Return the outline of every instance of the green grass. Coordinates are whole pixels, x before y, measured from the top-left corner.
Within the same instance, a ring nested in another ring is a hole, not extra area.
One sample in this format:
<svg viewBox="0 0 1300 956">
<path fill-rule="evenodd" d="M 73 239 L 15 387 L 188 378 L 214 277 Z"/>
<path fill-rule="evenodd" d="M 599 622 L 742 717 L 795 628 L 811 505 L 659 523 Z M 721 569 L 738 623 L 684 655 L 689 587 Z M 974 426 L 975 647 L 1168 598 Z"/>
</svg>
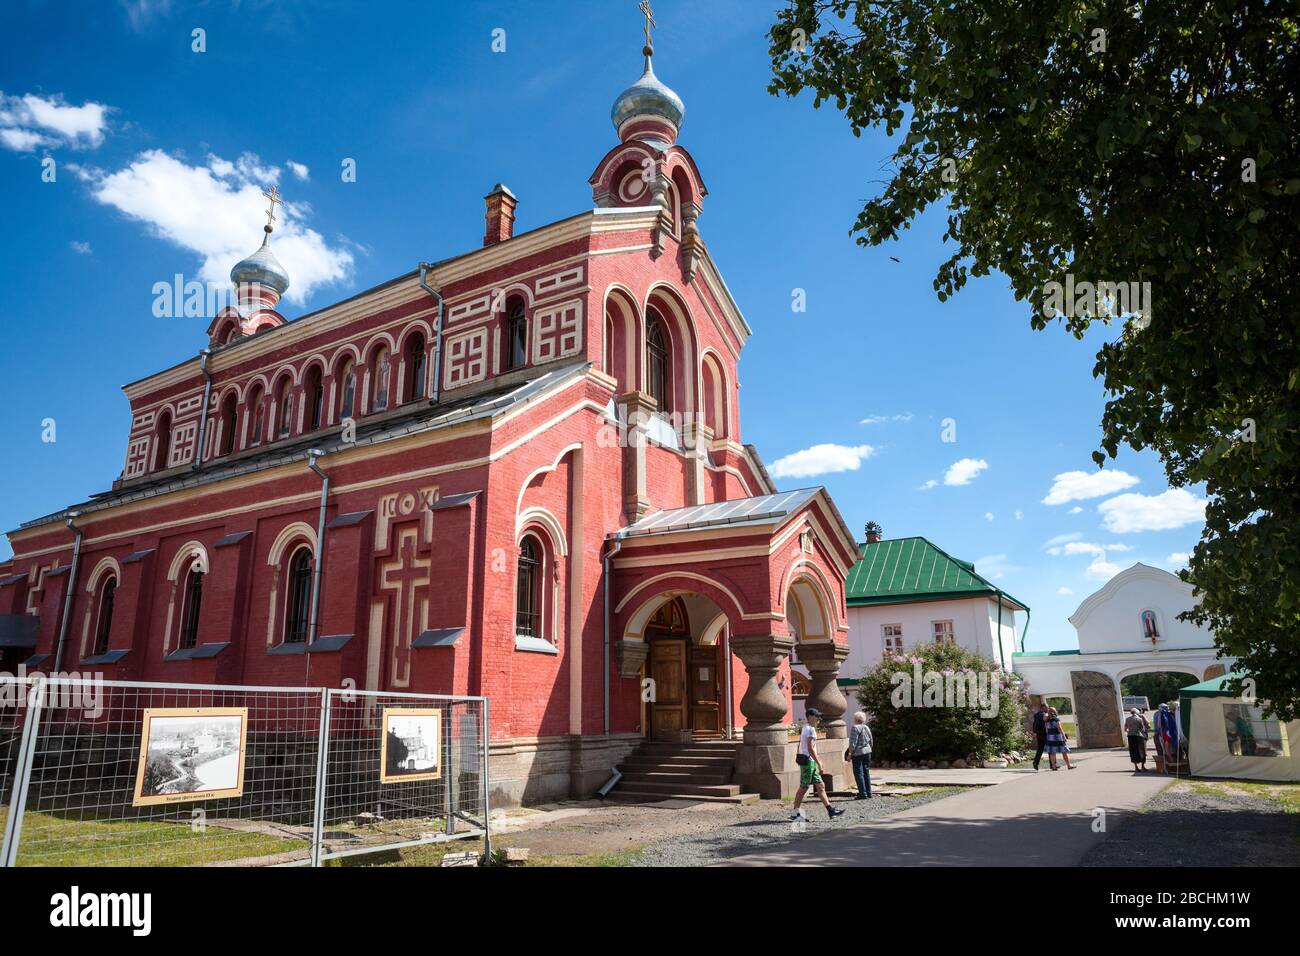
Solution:
<svg viewBox="0 0 1300 956">
<path fill-rule="evenodd" d="M 1279 806 L 1287 813 L 1300 813 L 1300 784 L 1228 780 L 1193 780 L 1189 782 L 1193 791 L 1202 795 L 1219 796 L 1238 794 L 1265 799 Z"/>
<path fill-rule="evenodd" d="M 202 832 L 192 828 L 190 822 L 147 821 L 101 821 L 73 819 L 44 813 L 28 812 L 24 814 L 17 862 L 19 866 L 189 866 L 242 860 L 307 849 L 310 841 L 257 832 L 228 830 L 209 824 Z M 0 826 L 7 815 L 7 810 L 0 810 Z"/>
</svg>

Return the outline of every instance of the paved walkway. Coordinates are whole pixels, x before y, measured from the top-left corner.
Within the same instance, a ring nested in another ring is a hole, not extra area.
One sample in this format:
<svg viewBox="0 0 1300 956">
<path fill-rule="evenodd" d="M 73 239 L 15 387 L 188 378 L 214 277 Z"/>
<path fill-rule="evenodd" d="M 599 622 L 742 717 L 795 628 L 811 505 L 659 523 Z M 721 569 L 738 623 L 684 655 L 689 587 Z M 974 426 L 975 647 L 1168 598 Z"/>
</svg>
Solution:
<svg viewBox="0 0 1300 956">
<path fill-rule="evenodd" d="M 815 802 L 809 809 L 808 836 L 777 849 L 734 858 L 727 865 L 954 866 L 1073 866 L 1107 834 L 1093 829 L 1098 809 L 1105 809 L 1105 829 L 1109 832 L 1174 780 L 1154 773 L 1134 775 L 1125 749 L 1084 753 L 1075 770 L 1051 772 L 1044 763 L 1042 772 L 1016 775 L 1000 785 L 965 792 L 867 824 L 844 828 L 828 822 Z"/>
</svg>

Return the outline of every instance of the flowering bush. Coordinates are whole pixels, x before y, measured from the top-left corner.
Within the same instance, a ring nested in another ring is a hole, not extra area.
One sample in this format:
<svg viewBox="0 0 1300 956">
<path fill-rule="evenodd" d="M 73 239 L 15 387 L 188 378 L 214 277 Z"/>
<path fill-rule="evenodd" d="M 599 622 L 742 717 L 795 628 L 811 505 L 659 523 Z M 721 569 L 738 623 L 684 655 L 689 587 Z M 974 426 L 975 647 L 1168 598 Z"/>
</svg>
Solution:
<svg viewBox="0 0 1300 956">
<path fill-rule="evenodd" d="M 873 753 L 879 760 L 952 760 L 970 758 L 985 759 L 1024 748 L 1028 742 L 1024 730 L 1028 696 L 1019 676 L 1002 671 L 995 663 L 957 645 L 935 643 L 886 654 L 881 663 L 863 673 L 856 696 L 869 716 L 874 742 Z"/>
</svg>

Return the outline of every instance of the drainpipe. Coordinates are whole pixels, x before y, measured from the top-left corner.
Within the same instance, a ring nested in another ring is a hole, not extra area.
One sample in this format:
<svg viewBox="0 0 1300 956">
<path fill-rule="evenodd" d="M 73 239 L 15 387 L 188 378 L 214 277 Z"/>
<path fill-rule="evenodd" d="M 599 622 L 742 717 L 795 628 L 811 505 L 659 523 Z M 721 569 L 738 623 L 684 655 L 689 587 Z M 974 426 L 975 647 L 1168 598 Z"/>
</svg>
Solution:
<svg viewBox="0 0 1300 956">
<path fill-rule="evenodd" d="M 322 481 L 317 533 L 317 553 L 314 561 L 312 594 L 309 621 L 309 649 L 319 636 L 319 620 L 318 616 L 325 548 L 325 530 L 326 512 L 330 483 L 330 476 L 321 470 L 317 464 L 318 459 L 326 453 L 319 449 L 311 449 L 308 453 L 308 466 Z M 309 674 L 310 664 L 310 654 L 308 653 L 307 669 Z"/>
<path fill-rule="evenodd" d="M 71 566 L 66 594 L 58 633 L 54 666 L 51 673 L 56 674 L 61 672 L 66 639 L 75 591 L 77 584 L 83 532 L 73 523 L 80 513 L 73 511 L 68 514 L 66 526 L 75 533 Z"/>
<path fill-rule="evenodd" d="M 1022 631 L 1020 646 L 1021 653 L 1024 653 L 1025 638 L 1029 624 L 1030 618 L 1030 609 L 1025 607 L 1026 618 L 1024 627 Z"/>
<path fill-rule="evenodd" d="M 621 551 L 621 541 L 615 540 L 612 549 L 606 553 L 603 560 L 604 566 L 603 597 L 604 610 L 603 641 L 603 734 L 607 736 L 610 732 L 610 690 L 609 671 L 610 665 L 611 595 L 613 576 L 612 559 Z"/>
<path fill-rule="evenodd" d="M 212 382 L 212 377 L 207 367 L 211 349 L 204 348 L 199 354 L 200 362 L 199 368 L 205 379 L 198 436 L 194 459 L 192 467 L 196 469 L 201 467 L 209 410 L 209 404 Z"/>
<path fill-rule="evenodd" d="M 430 398 L 432 404 L 437 404 L 440 396 L 444 310 L 444 300 L 440 291 L 427 284 L 427 276 L 433 265 L 422 261 L 419 266 L 420 277 L 419 282 L 420 286 L 436 300 L 436 310 L 434 361 L 434 380 Z"/>
</svg>

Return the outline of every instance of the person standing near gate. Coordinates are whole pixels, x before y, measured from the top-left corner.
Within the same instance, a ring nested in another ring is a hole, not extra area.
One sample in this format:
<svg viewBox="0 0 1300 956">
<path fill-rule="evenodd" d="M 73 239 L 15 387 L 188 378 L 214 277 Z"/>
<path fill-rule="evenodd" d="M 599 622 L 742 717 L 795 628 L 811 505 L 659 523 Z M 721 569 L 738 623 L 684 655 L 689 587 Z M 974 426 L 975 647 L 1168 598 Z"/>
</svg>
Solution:
<svg viewBox="0 0 1300 956">
<path fill-rule="evenodd" d="M 1033 766 L 1036 772 L 1039 770 L 1042 756 L 1047 745 L 1047 736 L 1046 719 L 1048 715 L 1048 706 L 1044 700 L 1040 703 L 1039 708 L 1033 715 L 1033 732 L 1036 744 L 1036 749 L 1033 761 Z"/>
<path fill-rule="evenodd" d="M 795 821 L 807 818 L 800 807 L 809 787 L 813 788 L 816 795 L 827 811 L 830 820 L 844 813 L 843 809 L 832 807 L 827 796 L 821 773 L 821 768 L 815 745 L 817 737 L 815 728 L 821 718 L 821 712 L 814 708 L 808 708 L 805 714 L 805 723 L 801 731 L 796 761 L 800 769 L 800 785 L 794 798 L 794 812 L 790 819 Z"/>
<path fill-rule="evenodd" d="M 1067 769 L 1075 769 L 1070 760 L 1066 737 L 1057 710 L 1049 707 L 1045 720 L 1047 735 L 1045 751 L 1048 755 L 1051 768 L 1054 771 L 1059 769 L 1057 765 L 1057 754 L 1061 755 Z"/>
<path fill-rule="evenodd" d="M 1130 759 L 1134 766 L 1135 772 L 1145 771 L 1146 757 L 1147 727 L 1145 720 L 1141 716 L 1137 708 L 1132 708 L 1125 722 L 1124 728 L 1128 739 Z"/>
</svg>

